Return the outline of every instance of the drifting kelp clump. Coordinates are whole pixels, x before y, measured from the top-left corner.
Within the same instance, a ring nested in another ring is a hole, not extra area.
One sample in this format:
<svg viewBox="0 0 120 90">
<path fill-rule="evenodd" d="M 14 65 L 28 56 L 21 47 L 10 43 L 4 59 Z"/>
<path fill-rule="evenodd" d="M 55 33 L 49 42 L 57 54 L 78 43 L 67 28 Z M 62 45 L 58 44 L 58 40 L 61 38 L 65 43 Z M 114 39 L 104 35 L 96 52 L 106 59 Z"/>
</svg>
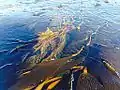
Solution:
<svg viewBox="0 0 120 90">
<path fill-rule="evenodd" d="M 63 48 L 65 48 L 64 45 L 65 45 L 65 41 L 61 44 L 57 46 L 59 47 L 53 49 L 52 53 L 53 53 L 51 56 L 51 53 L 48 57 L 43 59 L 43 62 L 39 62 L 31 68 L 25 71 L 20 75 L 18 83 L 14 85 L 14 86 L 10 88 L 10 90 L 14 89 L 21 90 L 33 90 L 31 89 L 38 90 L 51 90 L 57 88 L 56 90 L 63 89 L 61 88 L 66 88 L 66 90 L 69 90 L 71 88 L 72 80 L 71 76 L 73 73 L 74 72 L 81 70 L 83 70 L 83 74 L 87 75 L 87 69 L 83 66 L 79 66 L 79 64 L 83 61 L 81 57 L 81 60 L 74 60 L 74 57 L 78 56 L 83 51 L 85 47 L 90 45 L 91 40 L 91 36 L 85 41 L 87 41 L 86 45 L 81 46 L 81 48 L 77 50 L 77 52 L 70 55 L 66 57 L 60 58 L 61 59 L 54 58 L 54 60 L 48 60 L 48 58 L 49 56 L 53 58 L 53 55 L 62 51 Z M 42 47 L 41 45 L 41 48 L 40 46 L 41 44 L 40 45 L 41 41 L 34 46 L 35 50 L 35 52 L 38 51 L 44 50 L 45 49 L 41 49 Z M 37 57 L 32 56 L 31 61 L 32 59 L 35 60 L 40 59 L 41 53 L 39 54 L 35 56 Z M 45 33 L 44 31 L 42 35 L 48 34 L 48 32 L 51 33 L 55 33 L 49 30 L 51 29 L 48 29 Z M 60 31 L 60 32 L 59 34 L 60 38 L 62 34 L 65 35 L 66 34 L 66 32 Z M 63 87 L 63 82 L 65 82 L 66 80 L 66 87 Z M 47 45 L 49 45 L 53 44 L 50 42 L 46 42 L 50 44 Z M 50 34 L 53 35 L 55 38 L 55 35 L 54 34 Z M 39 47 L 39 49 L 37 48 L 36 50 L 36 47 Z M 64 41 L 65 39 L 65 37 L 64 35 Z M 48 38 L 47 35 L 46 37 Z M 51 41 L 53 40 L 52 38 Z M 56 45 L 58 44 L 57 42 Z M 68 78 L 67 80 L 65 79 Z M 51 37 L 50 35 L 49 37 Z M 56 37 L 58 37 L 57 35 Z M 45 45 L 44 43 L 43 45 Z M 48 48 L 44 48 L 46 49 Z M 39 80 L 38 78 L 39 76 Z M 62 37 L 63 39 L 63 36 Z M 69 77 L 66 77 L 67 76 Z"/>
<path fill-rule="evenodd" d="M 89 46 L 91 41 L 91 37 L 87 39 L 87 43 L 80 48 L 76 53 L 70 55 L 70 56 L 58 59 L 42 62 L 37 64 L 33 67 L 32 68 L 25 71 L 19 76 L 18 81 L 17 83 L 10 88 L 8 89 L 11 90 L 62 90 L 60 89 L 69 90 L 81 90 L 79 89 L 94 90 L 96 88 L 98 90 L 108 90 L 104 88 L 109 88 L 110 85 L 106 86 L 104 86 L 103 80 L 102 82 L 100 78 L 93 75 L 90 72 L 86 65 L 84 65 L 84 58 L 79 59 L 81 60 L 76 60 L 73 58 L 77 56 L 87 47 L 85 46 Z M 115 74 L 116 72 L 114 68 L 108 63 L 104 60 L 100 63 L 106 64 L 105 65 L 106 70 Z M 73 89 L 72 85 L 75 80 L 73 80 L 73 74 L 76 72 L 80 72 L 79 75 L 79 77 L 76 84 L 76 89 Z M 115 90 L 119 90 L 119 84 L 118 86 L 114 88 L 118 88 Z M 111 85 L 114 86 L 114 84 Z"/>
<path fill-rule="evenodd" d="M 54 29 L 56 28 L 52 29 L 54 28 L 47 28 L 47 30 L 43 32 L 39 32 L 38 35 L 37 41 L 38 40 L 37 44 L 33 47 L 34 49 L 34 53 L 37 53 L 37 55 L 32 56 L 39 59 L 35 59 L 34 60 L 34 61 L 30 59 L 31 60 L 27 60 L 33 62 L 33 63 L 36 62 L 49 61 L 54 60 L 58 58 L 60 53 L 61 53 L 64 48 L 66 44 L 67 37 L 66 37 L 68 32 L 73 31 L 71 30 L 75 30 L 74 26 L 70 24 L 66 23 L 67 24 L 62 24 L 64 25 L 60 27 L 62 28 L 56 29 L 58 28 Z M 40 59 L 38 60 L 40 61 L 35 61 L 37 60 Z"/>
<path fill-rule="evenodd" d="M 82 40 L 76 40 L 69 43 L 67 42 L 68 34 L 69 33 L 73 31 L 77 31 L 79 34 L 80 30 L 80 27 L 75 27 L 72 23 L 68 23 L 66 24 L 60 25 L 60 28 L 52 29 L 54 28 L 47 28 L 47 30 L 43 32 L 39 32 L 38 34 L 37 41 L 36 45 L 33 46 L 34 51 L 34 55 L 30 56 L 26 61 L 25 64 L 29 64 L 28 65 L 23 71 L 22 69 L 18 79 L 18 82 L 10 88 L 8 89 L 10 90 L 81 90 L 79 89 L 86 90 L 108 90 L 105 88 L 110 88 L 105 85 L 111 86 L 107 84 L 109 84 L 109 83 L 114 86 L 117 85 L 116 87 L 117 89 L 115 90 L 119 90 L 119 86 L 117 81 L 110 83 L 110 81 L 106 82 L 107 75 L 109 78 L 109 74 L 111 75 L 113 80 L 114 79 L 119 78 L 118 72 L 117 72 L 115 68 L 112 67 L 110 63 L 103 59 L 100 59 L 100 61 L 92 59 L 89 56 L 89 50 L 85 49 L 91 47 L 92 37 L 93 33 L 88 35 Z M 102 72 L 99 70 L 102 70 L 108 74 L 99 74 L 94 73 L 96 69 L 97 73 Z M 77 80 L 73 80 L 77 77 L 74 78 L 75 73 L 78 73 L 78 77 Z M 82 58 L 81 55 L 86 51 L 88 55 L 84 56 L 82 55 Z M 89 64 L 94 63 L 92 69 L 91 68 Z M 74 83 L 76 82 L 75 88 L 73 89 L 73 83 Z M 86 58 L 90 58 L 91 59 L 86 60 Z M 66 54 L 64 55 L 59 56 L 61 55 L 60 54 Z M 99 67 L 102 68 L 102 69 L 97 68 Z M 80 35 L 77 39 L 79 39 Z"/>
<path fill-rule="evenodd" d="M 77 66 L 80 62 L 81 61 L 70 60 L 74 57 L 78 55 L 83 51 L 84 47 L 84 45 L 77 53 L 70 55 L 72 56 L 62 58 L 57 60 L 52 61 L 42 62 L 36 65 L 32 68 L 28 70 L 20 75 L 18 83 L 17 83 L 12 87 L 8 90 L 33 90 L 31 89 L 40 90 L 52 90 L 63 78 L 65 74 L 69 74 L 77 69 L 83 69 L 83 66 L 78 66 L 77 68 Z M 47 87 L 45 86 L 48 85 Z"/>
<path fill-rule="evenodd" d="M 51 51 L 51 54 L 45 59 L 48 61 L 52 60 L 50 59 L 55 59 L 57 54 L 59 54 L 62 50 L 64 47 L 66 39 L 66 34 L 65 29 L 63 29 L 59 31 L 53 31 L 48 28 L 47 29 L 45 32 L 41 32 L 37 35 L 39 36 L 38 39 L 38 43 L 34 46 L 35 52 L 38 51 L 40 51 L 40 54 L 41 58 L 45 58 L 46 54 L 47 56 L 48 51 Z"/>
</svg>

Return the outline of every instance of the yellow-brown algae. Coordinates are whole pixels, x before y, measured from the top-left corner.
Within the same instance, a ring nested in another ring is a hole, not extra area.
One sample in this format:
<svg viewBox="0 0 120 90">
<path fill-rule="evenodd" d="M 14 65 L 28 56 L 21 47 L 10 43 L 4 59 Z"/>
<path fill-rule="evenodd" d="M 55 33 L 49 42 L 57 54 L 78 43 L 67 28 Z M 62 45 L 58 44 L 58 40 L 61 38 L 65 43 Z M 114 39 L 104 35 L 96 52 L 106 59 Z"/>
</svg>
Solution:
<svg viewBox="0 0 120 90">
<path fill-rule="evenodd" d="M 42 89 L 44 86 L 45 85 L 51 82 L 53 82 L 61 79 L 61 77 L 57 77 L 53 78 L 49 80 L 49 78 L 47 79 L 42 83 L 37 86 L 35 90 L 42 90 Z M 52 86 L 53 86 L 53 85 L 52 84 Z M 50 88 L 50 87 L 49 86 L 49 88 Z"/>
<path fill-rule="evenodd" d="M 60 79 L 52 83 L 48 86 L 47 90 L 52 90 L 61 80 Z"/>
<path fill-rule="evenodd" d="M 88 74 L 88 71 L 86 66 L 83 71 L 83 74 L 86 75 Z"/>
</svg>

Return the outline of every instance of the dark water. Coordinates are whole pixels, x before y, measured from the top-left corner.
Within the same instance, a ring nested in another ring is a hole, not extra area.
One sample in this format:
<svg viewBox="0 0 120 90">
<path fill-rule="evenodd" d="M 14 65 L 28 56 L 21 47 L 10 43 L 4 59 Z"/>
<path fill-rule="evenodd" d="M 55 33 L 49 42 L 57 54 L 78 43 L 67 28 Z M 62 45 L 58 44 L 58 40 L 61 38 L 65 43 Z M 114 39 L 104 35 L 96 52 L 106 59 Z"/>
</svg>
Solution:
<svg viewBox="0 0 120 90">
<path fill-rule="evenodd" d="M 39 1 L 36 0 L 36 2 L 33 6 L 33 4 L 29 4 L 29 8 L 33 7 L 33 11 L 25 13 L 21 12 L 8 13 L 8 17 L 6 13 L 6 16 L 2 15 L 0 21 L 1 19 L 0 26 L 0 90 L 5 90 L 16 81 L 17 76 L 15 72 L 20 69 L 17 67 L 26 54 L 29 54 L 30 57 L 33 53 L 33 46 L 36 42 L 35 40 L 31 43 L 20 49 L 13 52 L 12 52 L 15 47 L 18 46 L 25 45 L 27 41 L 31 41 L 35 39 L 36 39 L 37 32 L 46 30 L 46 27 L 51 26 L 49 25 L 57 26 L 59 21 L 57 20 L 60 20 L 53 17 L 57 15 L 60 16 L 66 16 L 70 15 L 75 17 L 75 22 L 77 23 L 81 23 L 81 32 L 88 34 L 93 31 L 93 38 L 90 49 L 88 57 L 86 57 L 86 65 L 90 68 L 92 72 L 96 72 L 92 74 L 94 74 L 99 76 L 99 73 L 95 73 L 100 69 L 92 69 L 97 66 L 101 65 L 96 62 L 92 62 L 89 60 L 92 56 L 96 61 L 96 58 L 99 62 L 99 57 L 103 57 L 109 60 L 117 69 L 119 73 L 120 71 L 120 62 L 119 58 L 120 52 L 120 19 L 119 21 L 120 15 L 120 4 L 118 3 L 113 3 L 111 2 L 106 4 L 106 3 L 99 1 L 101 2 L 95 1 L 84 1 L 75 0 L 72 2 L 68 1 L 64 2 L 53 2 L 48 0 L 46 1 L 41 1 L 44 4 L 40 4 L 42 6 L 37 6 L 39 5 L 40 1 L 38 0 Z M 75 35 L 71 33 L 71 39 L 75 39 Z M 53 9 L 59 6 L 62 9 Z M 53 21 L 51 24 L 51 19 L 53 19 Z M 81 34 L 82 38 L 84 34 Z M 110 53 L 111 57 L 110 55 L 105 53 Z M 107 50 L 110 48 L 112 50 Z M 103 70 L 102 74 L 104 72 L 104 68 Z M 39 10 L 36 8 L 39 7 Z"/>
<path fill-rule="evenodd" d="M 21 18 L 18 18 L 20 21 L 19 23 L 15 22 L 16 21 L 9 23 L 11 22 L 4 24 L 6 23 L 1 23 L 0 26 L 0 37 L 1 35 L 0 42 L 0 47 L 1 45 L 0 50 L 0 90 L 4 90 L 8 87 L 14 83 L 15 83 L 16 79 L 17 76 L 16 71 L 19 71 L 19 65 L 25 57 L 27 54 L 27 58 L 26 59 L 32 55 L 33 53 L 33 48 L 31 48 L 35 45 L 37 36 L 37 32 L 41 30 L 41 31 L 46 29 L 45 28 L 48 26 L 48 22 L 46 22 L 45 18 L 43 23 L 40 22 L 36 23 L 40 25 L 40 27 L 38 31 L 33 28 L 28 27 L 25 22 L 23 22 L 22 23 Z M 8 19 L 8 21 L 10 20 L 14 20 L 14 19 L 12 16 L 11 18 L 5 18 L 5 20 Z M 17 49 L 15 50 L 16 47 L 20 47 L 19 46 L 23 48 Z M 38 18 L 40 19 L 38 20 L 44 20 L 42 19 Z M 32 23 L 30 22 L 26 20 L 27 22 Z M 17 18 L 15 19 L 17 22 Z M 37 25 L 36 28 L 38 28 Z"/>
</svg>

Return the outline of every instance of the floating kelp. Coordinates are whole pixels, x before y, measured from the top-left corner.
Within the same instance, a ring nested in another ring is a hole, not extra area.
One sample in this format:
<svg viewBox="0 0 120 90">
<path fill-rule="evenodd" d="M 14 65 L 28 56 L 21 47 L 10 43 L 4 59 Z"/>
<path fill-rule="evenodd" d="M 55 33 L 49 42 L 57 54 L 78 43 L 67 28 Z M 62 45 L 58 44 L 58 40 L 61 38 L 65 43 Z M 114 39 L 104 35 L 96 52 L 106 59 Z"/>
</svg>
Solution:
<svg viewBox="0 0 120 90">
<path fill-rule="evenodd" d="M 45 80 L 44 82 L 36 87 L 35 90 L 42 90 L 45 84 L 46 85 L 46 84 L 51 83 L 51 84 L 48 86 L 46 90 L 52 90 L 61 81 L 61 77 L 55 77 L 55 78 L 49 80 Z M 52 82 L 52 83 L 51 82 Z"/>
<path fill-rule="evenodd" d="M 19 81 L 12 89 L 14 88 L 18 90 L 31 88 L 36 87 L 37 84 L 38 86 L 38 83 L 42 83 L 36 88 L 42 88 L 44 86 L 44 80 L 48 80 L 60 75 L 61 77 L 61 79 L 66 71 L 68 72 L 69 70 L 76 71 L 77 71 L 77 69 L 81 70 L 82 69 L 81 67 L 77 68 L 73 67 L 76 65 L 80 64 L 81 61 L 84 61 L 82 60 L 77 60 L 79 61 L 72 60 L 72 58 L 78 55 L 82 52 L 85 47 L 86 46 L 82 46 L 79 51 L 78 49 L 76 53 L 71 55 L 67 57 L 61 58 L 57 60 L 53 60 L 47 61 L 45 60 L 47 59 L 43 59 L 46 61 L 40 63 L 38 62 L 38 64 L 35 64 L 35 62 L 32 63 L 29 69 L 26 69 L 25 72 L 24 72 L 20 75 L 20 79 Z M 41 57 L 39 56 L 41 55 L 34 55 L 36 56 L 32 56 L 32 59 L 30 56 L 31 60 L 30 61 L 39 61 Z M 56 81 L 56 82 L 50 84 L 50 85 L 50 86 L 46 87 L 48 88 L 52 87 L 53 88 L 53 86 L 59 82 L 61 81 Z M 89 41 L 91 41 L 91 39 L 87 41 L 89 42 L 87 43 L 91 43 Z M 58 51 L 54 52 L 57 53 L 57 52 Z M 39 80 L 38 78 L 39 76 Z M 43 82 L 41 82 L 42 80 Z M 51 86 L 51 84 L 53 85 Z"/>
<path fill-rule="evenodd" d="M 44 58 L 46 54 L 46 53 L 48 50 L 49 47 L 51 51 L 52 49 L 52 52 L 50 56 L 48 58 L 49 61 L 51 59 L 57 56 L 55 55 L 60 52 L 64 46 L 65 42 L 65 31 L 57 32 L 58 31 L 54 32 L 52 31 L 48 28 L 46 32 L 44 32 L 40 33 L 38 38 L 38 42 L 34 47 L 35 51 L 38 51 L 39 49 L 40 53 L 41 51 L 40 56 Z"/>
<path fill-rule="evenodd" d="M 105 66 L 111 73 L 119 78 L 120 78 L 120 75 L 119 74 L 114 67 L 111 66 L 113 65 L 111 65 L 107 62 L 104 60 L 103 62 Z"/>
<path fill-rule="evenodd" d="M 65 45 L 66 41 L 66 35 L 68 31 L 72 30 L 72 27 L 68 26 L 70 25 L 67 25 L 63 26 L 60 30 L 52 31 L 50 28 L 46 28 L 48 29 L 44 32 L 40 32 L 38 35 L 38 43 L 34 46 L 35 52 L 38 51 L 40 51 L 40 54 L 41 58 L 44 58 L 46 55 L 48 51 L 52 51 L 51 54 L 44 60 L 50 61 L 52 59 L 56 58 L 58 54 L 62 51 Z"/>
<path fill-rule="evenodd" d="M 80 71 L 83 72 L 79 74 L 78 82 L 77 83 L 76 90 L 84 89 L 89 90 L 95 90 L 95 87 L 98 90 L 108 90 L 108 87 L 110 90 L 119 90 L 119 87 L 118 82 L 112 81 L 112 83 L 111 84 L 109 80 L 107 83 L 101 81 L 105 80 L 95 76 L 90 73 L 89 73 L 88 69 L 90 68 L 85 67 L 83 63 L 83 66 L 78 66 L 84 59 L 82 61 L 82 59 L 78 61 L 74 60 L 73 56 L 74 57 L 80 54 L 86 46 L 89 46 L 91 41 L 91 35 L 88 39 L 87 37 L 87 42 L 85 46 L 82 46 L 80 50 L 74 54 L 70 55 L 70 56 L 58 59 L 47 61 L 46 61 L 39 63 L 35 64 L 30 68 L 25 70 L 20 76 L 17 83 L 12 87 L 8 90 L 33 90 L 31 89 L 38 90 L 48 90 L 49 88 L 53 90 L 58 90 L 62 88 L 63 86 L 64 85 L 60 86 L 61 82 L 63 83 L 63 78 L 65 74 L 67 74 L 71 76 L 73 73 L 74 72 Z M 110 70 L 111 69 L 107 62 L 103 62 L 103 66 L 104 64 L 106 68 L 108 68 L 108 71 L 112 71 Z M 66 82 L 69 82 L 69 83 L 65 83 L 66 86 L 69 86 L 67 89 L 68 90 L 70 89 L 70 81 L 72 79 L 68 78 L 70 79 Z M 38 55 L 34 56 L 36 57 L 34 61 L 41 57 Z M 112 89 L 110 89 L 110 85 L 113 86 Z M 33 59 L 32 57 L 31 60 Z M 39 80 L 38 78 L 39 76 Z M 98 62 L 99 64 L 99 61 Z"/>
<path fill-rule="evenodd" d="M 19 80 L 18 83 L 17 83 L 12 87 L 8 90 L 26 90 L 26 88 L 30 88 L 31 86 L 31 88 L 36 87 L 36 85 L 40 83 L 42 81 L 47 80 L 45 79 L 49 80 L 49 79 L 54 77 L 62 73 L 67 71 L 68 70 L 72 69 L 72 67 L 80 63 L 81 59 L 80 61 L 70 61 L 71 58 L 79 54 L 82 50 L 82 48 L 80 51 L 75 54 L 71 55 L 73 56 L 63 58 L 59 60 L 50 61 L 44 62 L 38 64 L 32 68 L 31 68 L 30 72 L 29 70 L 26 72 L 22 73 L 22 74 L 18 80 Z M 32 89 L 27 89 L 30 90 Z M 38 78 L 39 76 L 39 80 Z"/>
<path fill-rule="evenodd" d="M 115 81 L 118 77 L 119 79 L 118 74 L 115 68 L 112 67 L 109 63 L 102 59 L 98 61 L 99 60 L 92 60 L 90 56 L 88 60 L 85 59 L 89 57 L 89 49 L 87 50 L 86 48 L 90 48 L 90 47 L 92 40 L 92 36 L 93 34 L 86 35 L 81 39 L 83 40 L 78 39 L 80 38 L 82 34 L 74 38 L 74 40 L 69 43 L 66 41 L 70 41 L 66 39 L 68 39 L 68 35 L 72 35 L 70 33 L 75 30 L 78 31 L 74 33 L 79 33 L 81 27 L 79 25 L 75 28 L 72 24 L 74 23 L 63 23 L 65 24 L 61 24 L 59 28 L 47 28 L 47 30 L 43 32 L 39 32 L 37 36 L 37 42 L 33 47 L 34 50 L 32 56 L 29 57 L 30 53 L 29 51 L 23 58 L 23 63 L 24 69 L 22 69 L 19 73 L 18 82 L 10 88 L 8 89 L 11 90 L 59 90 L 64 89 L 64 85 L 62 84 L 65 80 L 64 76 L 68 76 L 66 81 L 68 82 L 64 83 L 66 88 L 65 90 L 71 90 L 73 89 L 72 85 L 74 81 L 74 73 L 79 72 L 80 72 L 78 76 L 77 85 L 75 86 L 76 90 L 106 90 L 107 87 L 104 85 L 110 85 L 110 84 L 114 85 L 115 86 L 116 84 L 118 89 L 119 87 L 118 83 L 119 82 Z M 22 46 L 14 48 L 16 49 L 11 50 L 11 53 L 15 52 L 19 49 L 22 49 L 24 46 L 24 44 L 22 48 Z M 102 70 L 103 68 L 104 72 L 100 77 L 100 72 L 96 74 L 95 70 L 96 71 Z M 95 62 L 93 63 L 94 67 L 96 65 L 97 68 L 90 68 L 93 66 L 91 66 L 91 62 Z M 111 78 L 115 80 L 110 81 L 112 82 L 111 84 L 109 79 L 112 75 L 113 77 Z M 80 55 L 86 51 L 88 53 L 85 55 Z M 108 73 L 105 76 L 104 78 L 104 73 Z M 18 42 L 24 42 L 19 40 L 18 40 Z"/>
</svg>

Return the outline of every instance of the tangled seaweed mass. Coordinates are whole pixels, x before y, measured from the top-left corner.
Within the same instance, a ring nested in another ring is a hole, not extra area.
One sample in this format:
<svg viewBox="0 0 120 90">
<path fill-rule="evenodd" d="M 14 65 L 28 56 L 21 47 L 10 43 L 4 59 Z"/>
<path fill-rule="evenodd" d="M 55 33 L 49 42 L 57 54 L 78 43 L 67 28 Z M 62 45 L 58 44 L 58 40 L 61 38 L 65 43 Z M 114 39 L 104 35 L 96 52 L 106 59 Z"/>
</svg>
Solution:
<svg viewBox="0 0 120 90">
<path fill-rule="evenodd" d="M 16 84 L 9 88 L 9 90 L 118 90 L 120 89 L 120 85 L 117 81 L 117 79 L 120 79 L 119 75 L 117 71 L 107 60 L 103 59 L 99 61 L 92 59 L 91 58 L 92 62 L 96 62 L 102 65 L 106 71 L 107 72 L 112 75 L 113 79 L 114 79 L 113 82 L 104 80 L 108 77 L 106 77 L 102 76 L 102 78 L 96 74 L 92 70 L 87 63 L 91 60 L 86 61 L 84 56 L 83 54 L 88 50 L 86 49 L 91 47 L 92 37 L 93 34 L 87 35 L 85 39 L 81 41 L 81 40 L 76 41 L 69 44 L 67 42 L 68 35 L 71 33 L 75 32 L 80 33 L 80 27 L 76 27 L 73 25 L 66 23 L 68 24 L 63 24 L 59 30 L 55 30 L 47 27 L 47 30 L 43 32 L 39 32 L 37 36 L 37 42 L 33 47 L 35 55 L 29 57 L 26 61 L 27 67 L 22 70 L 19 76 L 18 81 Z M 79 78 L 76 79 L 75 76 Z M 72 49 L 76 48 L 75 49 L 75 50 Z M 93 68 L 96 69 L 98 68 Z M 99 68 L 98 71 L 99 73 Z"/>
</svg>

